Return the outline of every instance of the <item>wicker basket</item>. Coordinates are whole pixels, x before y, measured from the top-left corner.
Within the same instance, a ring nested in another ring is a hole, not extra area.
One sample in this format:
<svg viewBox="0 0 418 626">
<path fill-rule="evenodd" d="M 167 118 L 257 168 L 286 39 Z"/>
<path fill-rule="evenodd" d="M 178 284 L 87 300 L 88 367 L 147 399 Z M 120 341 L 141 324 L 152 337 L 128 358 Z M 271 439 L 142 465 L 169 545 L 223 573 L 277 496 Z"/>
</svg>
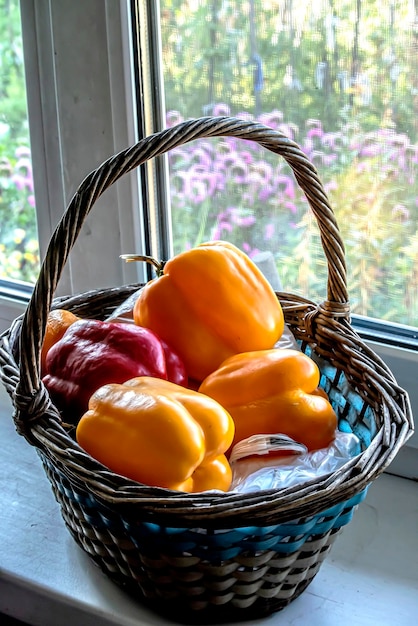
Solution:
<svg viewBox="0 0 418 626">
<path fill-rule="evenodd" d="M 346 281 L 344 251 L 337 224 L 315 169 L 297 145 L 280 133 L 259 124 L 226 117 L 191 120 L 151 136 L 106 161 L 83 181 L 54 233 L 27 311 L 1 338 L 0 355 L 2 379 L 13 401 L 16 428 L 38 451 L 68 529 L 77 542 L 111 579 L 146 603 L 180 621 L 197 623 L 256 618 L 278 611 L 297 597 L 311 582 L 341 528 L 349 522 L 357 504 L 364 498 L 368 485 L 383 472 L 412 433 L 413 423 L 407 395 L 397 384 L 389 369 L 361 340 L 351 327 Z M 247 494 L 185 494 L 142 485 L 112 473 L 86 454 L 67 432 L 40 379 L 39 359 L 48 314 L 52 307 L 66 308 L 81 316 L 104 319 L 140 285 L 89 292 L 75 297 L 53 299 L 60 274 L 84 221 L 99 196 L 120 177 L 146 161 L 195 138 L 229 136 L 250 140 L 283 157 L 291 167 L 316 217 L 328 266 L 327 300 L 320 304 L 286 293 L 278 293 L 287 323 L 303 350 L 319 364 L 323 385 L 338 415 L 341 430 L 356 432 L 363 445 L 363 452 L 335 473 L 298 487 Z"/>
</svg>

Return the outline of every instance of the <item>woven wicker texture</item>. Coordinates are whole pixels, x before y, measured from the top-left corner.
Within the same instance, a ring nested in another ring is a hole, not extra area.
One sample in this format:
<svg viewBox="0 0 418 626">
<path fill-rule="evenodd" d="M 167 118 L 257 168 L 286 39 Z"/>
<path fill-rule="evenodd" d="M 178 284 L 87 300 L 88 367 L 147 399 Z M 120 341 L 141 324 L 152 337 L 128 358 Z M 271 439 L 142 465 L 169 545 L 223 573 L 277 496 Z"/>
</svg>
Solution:
<svg viewBox="0 0 418 626">
<path fill-rule="evenodd" d="M 3 382 L 13 401 L 16 428 L 38 450 L 66 524 L 75 539 L 108 576 L 137 597 L 183 621 L 202 622 L 254 618 L 280 610 L 303 591 L 315 575 L 342 526 L 349 522 L 368 485 L 381 474 L 413 432 L 413 422 L 407 394 L 400 388 L 386 364 L 363 343 L 350 324 L 350 311 L 346 280 L 344 249 L 334 215 L 315 168 L 296 144 L 280 133 L 261 125 L 232 118 L 205 118 L 189 121 L 149 137 L 107 160 L 83 181 L 53 235 L 28 309 L 1 338 L 0 361 Z M 318 223 L 328 270 L 325 301 L 319 304 L 288 293 L 278 293 L 286 321 L 302 349 L 318 363 L 321 371 L 321 385 L 328 393 L 338 416 L 340 429 L 358 435 L 364 451 L 335 473 L 296 487 L 247 494 L 227 493 L 182 494 L 135 483 L 111 472 L 87 455 L 67 432 L 40 379 L 40 353 L 50 308 L 66 308 L 81 316 L 103 319 L 140 286 L 136 285 L 99 290 L 67 298 L 53 299 L 59 278 L 85 219 L 101 194 L 118 179 L 146 161 L 184 143 L 204 137 L 232 136 L 253 141 L 286 160 L 307 198 Z"/>
</svg>

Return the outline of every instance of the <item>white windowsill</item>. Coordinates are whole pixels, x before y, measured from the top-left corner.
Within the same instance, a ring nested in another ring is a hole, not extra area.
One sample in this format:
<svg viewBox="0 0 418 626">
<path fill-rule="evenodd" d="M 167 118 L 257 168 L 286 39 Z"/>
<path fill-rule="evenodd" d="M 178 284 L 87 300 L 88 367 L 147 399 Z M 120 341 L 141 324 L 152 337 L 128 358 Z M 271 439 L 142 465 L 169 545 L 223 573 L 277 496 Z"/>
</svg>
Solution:
<svg viewBox="0 0 418 626">
<path fill-rule="evenodd" d="M 0 546 L 0 612 L 36 626 L 130 626 L 172 623 L 151 612 L 127 596 L 103 575 L 76 544 L 64 526 L 59 509 L 35 451 L 15 432 L 11 414 L 11 405 L 5 390 L 0 387 L 0 437 L 3 445 L 0 460 Z M 256 623 L 301 626 L 321 626 L 338 624 L 342 626 L 409 626 L 415 622 L 418 614 L 418 483 L 386 474 L 370 486 L 368 495 L 334 545 L 332 551 L 309 588 L 283 611 Z"/>
</svg>

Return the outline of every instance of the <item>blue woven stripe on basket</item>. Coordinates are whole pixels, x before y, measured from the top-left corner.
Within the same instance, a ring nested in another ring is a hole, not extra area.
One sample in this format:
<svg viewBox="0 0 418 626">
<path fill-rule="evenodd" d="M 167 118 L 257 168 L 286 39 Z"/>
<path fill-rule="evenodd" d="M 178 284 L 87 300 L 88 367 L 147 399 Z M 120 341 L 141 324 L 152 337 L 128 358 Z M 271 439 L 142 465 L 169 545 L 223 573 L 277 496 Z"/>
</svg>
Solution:
<svg viewBox="0 0 418 626">
<path fill-rule="evenodd" d="M 359 394 L 352 390 L 344 373 L 340 371 L 334 366 L 327 361 L 318 356 L 308 345 L 304 345 L 299 342 L 301 349 L 317 363 L 321 372 L 320 387 L 325 390 L 334 409 L 338 417 L 338 427 L 341 432 L 350 433 L 354 433 L 360 441 L 363 450 L 367 448 L 376 434 L 376 423 L 373 411 L 369 405 L 365 403 Z"/>
<path fill-rule="evenodd" d="M 161 552 L 173 555 L 189 554 L 215 562 L 225 561 L 244 553 L 254 553 L 272 550 L 285 555 L 297 551 L 311 538 L 341 527 L 349 523 L 355 508 L 366 496 L 367 489 L 348 500 L 310 517 L 281 524 L 265 526 L 249 526 L 231 529 L 180 528 L 164 526 L 150 522 L 127 520 L 122 518 L 91 495 L 69 483 L 66 477 L 60 474 L 60 480 L 55 483 L 56 488 L 66 499 L 76 503 L 83 513 L 85 520 L 99 532 L 103 530 L 109 531 L 112 535 L 128 539 L 144 554 L 152 556 Z M 44 463 L 49 464 L 48 460 L 43 459 Z"/>
<path fill-rule="evenodd" d="M 308 519 L 270 526 L 259 527 L 255 526 L 221 530 L 184 529 L 165 527 L 150 523 L 144 522 L 137 524 L 126 523 L 125 527 L 128 534 L 134 543 L 143 551 L 153 554 L 157 550 L 173 554 L 190 553 L 200 558 L 206 558 L 213 562 L 226 560 L 237 556 L 242 553 L 254 553 L 272 550 L 278 553 L 287 554 L 297 551 L 312 537 L 325 534 L 331 530 L 339 528 L 349 523 L 352 518 L 355 508 L 366 496 L 367 489 L 348 500 Z"/>
</svg>

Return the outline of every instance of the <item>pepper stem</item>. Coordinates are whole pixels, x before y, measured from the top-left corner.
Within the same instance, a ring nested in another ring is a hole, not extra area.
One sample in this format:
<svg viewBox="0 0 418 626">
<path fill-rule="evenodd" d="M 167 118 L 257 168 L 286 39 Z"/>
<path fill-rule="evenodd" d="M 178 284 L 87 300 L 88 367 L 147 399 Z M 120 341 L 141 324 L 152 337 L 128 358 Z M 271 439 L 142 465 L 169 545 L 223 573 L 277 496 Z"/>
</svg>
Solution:
<svg viewBox="0 0 418 626">
<path fill-rule="evenodd" d="M 127 262 L 132 262 L 137 261 L 146 262 L 154 266 L 158 277 L 162 276 L 165 263 L 164 261 L 159 261 L 154 258 L 150 256 L 145 255 L 127 254 L 123 254 L 119 256 Z"/>
</svg>

